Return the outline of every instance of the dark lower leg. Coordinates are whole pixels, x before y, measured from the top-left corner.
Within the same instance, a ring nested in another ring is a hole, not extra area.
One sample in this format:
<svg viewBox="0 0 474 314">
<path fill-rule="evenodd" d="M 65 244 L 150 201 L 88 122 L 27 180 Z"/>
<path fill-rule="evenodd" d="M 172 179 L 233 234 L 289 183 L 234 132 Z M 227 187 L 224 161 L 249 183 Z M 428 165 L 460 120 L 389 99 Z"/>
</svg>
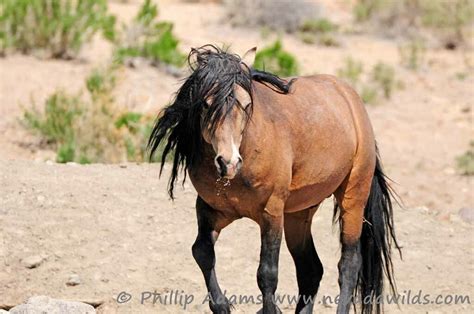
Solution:
<svg viewBox="0 0 474 314">
<path fill-rule="evenodd" d="M 339 271 L 339 278 L 340 294 L 339 303 L 337 309 L 337 314 L 348 313 L 349 312 L 353 298 L 353 294 L 357 284 L 358 276 L 362 263 L 359 240 L 354 244 L 342 244 L 341 258 L 338 265 Z"/>
<path fill-rule="evenodd" d="M 214 229 L 215 218 L 212 215 L 212 209 L 207 206 L 202 200 L 198 199 L 196 206 L 198 218 L 198 235 L 192 249 L 193 256 L 195 259 L 203 274 L 209 295 L 208 296 L 210 308 L 213 313 L 230 313 L 230 305 L 221 290 L 218 283 L 215 271 L 215 257 L 214 244 L 217 239 L 218 234 Z"/>
<path fill-rule="evenodd" d="M 261 226 L 261 247 L 260 262 L 257 274 L 258 285 L 263 297 L 263 307 L 260 313 L 268 314 L 281 313 L 276 304 L 274 296 L 277 287 L 278 279 L 278 265 L 280 248 L 282 236 L 282 226 L 280 220 L 284 217 L 274 217 L 264 212 L 264 221 Z"/>
<path fill-rule="evenodd" d="M 312 313 L 314 303 L 314 299 L 319 287 L 319 285 L 323 275 L 323 266 L 316 251 L 311 237 L 307 242 L 304 249 L 295 253 L 290 251 L 295 262 L 299 292 L 300 298 L 295 313 Z"/>
<path fill-rule="evenodd" d="M 315 209 L 312 208 L 313 212 L 306 211 L 306 212 L 285 215 L 285 236 L 288 247 L 294 261 L 296 269 L 299 292 L 299 299 L 295 313 L 312 313 L 314 303 L 314 299 L 319 287 L 323 274 L 323 266 L 316 251 L 311 233 L 311 219 Z"/>
</svg>

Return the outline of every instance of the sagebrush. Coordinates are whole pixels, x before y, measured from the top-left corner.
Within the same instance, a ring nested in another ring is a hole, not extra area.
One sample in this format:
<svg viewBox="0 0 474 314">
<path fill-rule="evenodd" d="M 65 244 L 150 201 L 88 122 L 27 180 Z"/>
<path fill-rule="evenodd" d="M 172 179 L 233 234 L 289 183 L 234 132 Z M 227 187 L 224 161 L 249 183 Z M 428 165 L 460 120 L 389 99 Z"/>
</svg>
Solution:
<svg viewBox="0 0 474 314">
<path fill-rule="evenodd" d="M 70 58 L 75 57 L 83 45 L 89 41 L 97 32 L 101 32 L 107 40 L 114 40 L 116 35 L 114 27 L 115 23 L 115 17 L 107 13 L 107 0 L 1 0 L 0 5 L 0 53 L 5 54 L 11 51 L 18 51 L 26 54 L 35 53 L 41 56 L 57 58 Z"/>
<path fill-rule="evenodd" d="M 295 56 L 288 52 L 284 50 L 281 41 L 277 39 L 273 44 L 258 51 L 255 58 L 254 67 L 258 69 L 267 71 L 283 77 L 297 75 L 299 71 L 298 64 Z"/>
<path fill-rule="evenodd" d="M 470 0 L 402 0 L 396 1 L 374 0 L 358 0 L 354 7 L 354 16 L 356 21 L 361 22 L 370 21 L 375 30 L 384 32 L 390 35 L 395 35 L 405 37 L 420 37 L 435 38 L 439 43 L 443 44 L 446 48 L 453 49 L 458 45 L 467 42 L 467 37 L 466 32 L 472 31 L 471 27 L 474 20 L 474 3 Z"/>
<path fill-rule="evenodd" d="M 56 150 L 57 154 L 56 160 L 60 162 L 97 163 L 111 163 L 127 161 L 146 161 L 146 143 L 152 127 L 153 117 L 120 109 L 116 106 L 113 94 L 116 82 L 117 66 L 111 66 L 104 69 L 96 69 L 86 80 L 87 95 L 72 95 L 58 90 L 46 99 L 44 112 L 33 108 L 24 111 L 23 124 L 42 138 L 48 146 Z"/>
<path fill-rule="evenodd" d="M 117 46 L 115 54 L 117 61 L 122 62 L 135 58 L 143 58 L 148 60 L 154 65 L 165 64 L 173 65 L 178 67 L 184 64 L 185 57 L 178 49 L 179 40 L 173 35 L 173 24 L 169 22 L 156 21 L 158 14 L 158 6 L 149 0 L 145 0 L 136 16 L 130 25 L 124 25 L 122 35 Z"/>
<path fill-rule="evenodd" d="M 458 170 L 462 175 L 466 175 L 470 176 L 474 175 L 474 140 L 469 143 L 469 147 L 467 151 L 463 154 L 457 157 L 456 159 L 456 163 Z"/>
<path fill-rule="evenodd" d="M 423 40 L 418 38 L 416 39 L 410 40 L 404 43 L 399 45 L 399 50 L 400 60 L 401 64 L 411 70 L 418 70 L 425 62 L 426 49 L 425 44 Z"/>
<path fill-rule="evenodd" d="M 304 21 L 302 25 L 299 28 L 299 36 L 302 41 L 309 44 L 317 43 L 324 46 L 339 46 L 339 43 L 335 36 L 336 31 L 338 30 L 338 26 L 329 20 L 325 18 L 321 18 L 317 19 L 312 19 Z"/>
<path fill-rule="evenodd" d="M 374 65 L 369 73 L 364 72 L 364 64 L 360 61 L 349 57 L 346 58 L 343 66 L 337 70 L 337 76 L 346 80 L 358 93 L 366 105 L 367 104 L 375 104 L 380 98 L 381 95 L 386 99 L 390 99 L 396 89 L 401 87 L 402 83 L 397 79 L 394 67 L 383 62 L 379 62 Z"/>
</svg>

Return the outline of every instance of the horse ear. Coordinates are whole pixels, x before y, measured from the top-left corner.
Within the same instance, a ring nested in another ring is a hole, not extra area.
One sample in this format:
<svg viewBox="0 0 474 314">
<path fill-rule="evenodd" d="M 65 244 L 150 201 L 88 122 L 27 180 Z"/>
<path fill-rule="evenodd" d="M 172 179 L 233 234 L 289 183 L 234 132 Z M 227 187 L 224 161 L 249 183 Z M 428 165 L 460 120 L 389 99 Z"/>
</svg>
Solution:
<svg viewBox="0 0 474 314">
<path fill-rule="evenodd" d="M 242 62 L 250 68 L 252 67 L 255 60 L 256 53 L 257 47 L 254 47 L 250 49 L 243 55 L 242 60 Z"/>
</svg>

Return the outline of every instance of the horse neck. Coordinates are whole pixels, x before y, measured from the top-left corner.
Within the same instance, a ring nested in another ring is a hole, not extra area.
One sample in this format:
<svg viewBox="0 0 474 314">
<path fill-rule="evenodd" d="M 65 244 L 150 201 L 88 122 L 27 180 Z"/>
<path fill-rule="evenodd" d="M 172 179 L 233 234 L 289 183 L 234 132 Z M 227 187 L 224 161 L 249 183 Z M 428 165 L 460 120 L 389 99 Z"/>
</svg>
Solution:
<svg viewBox="0 0 474 314">
<path fill-rule="evenodd" d="M 242 139 L 240 153 L 242 154 L 242 158 L 250 150 L 254 147 L 258 146 L 267 129 L 269 122 L 268 118 L 270 113 L 269 112 L 268 104 L 271 103 L 271 100 L 267 100 L 266 94 L 261 92 L 262 84 L 259 83 L 258 82 L 254 88 L 253 99 L 253 104 L 252 115 L 245 128 Z M 263 86 L 264 89 L 268 87 Z"/>
</svg>

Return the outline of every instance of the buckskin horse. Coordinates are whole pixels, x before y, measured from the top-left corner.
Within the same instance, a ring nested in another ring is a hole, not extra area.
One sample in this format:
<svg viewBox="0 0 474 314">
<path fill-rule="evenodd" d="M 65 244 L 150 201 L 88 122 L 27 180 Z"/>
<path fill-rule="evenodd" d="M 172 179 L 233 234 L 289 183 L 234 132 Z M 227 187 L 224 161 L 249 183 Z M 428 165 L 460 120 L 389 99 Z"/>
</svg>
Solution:
<svg viewBox="0 0 474 314">
<path fill-rule="evenodd" d="M 394 232 L 391 191 L 381 167 L 372 128 L 362 100 L 348 84 L 330 75 L 317 75 L 294 78 L 288 81 L 270 73 L 252 68 L 256 48 L 249 50 L 243 58 L 211 45 L 206 45 L 190 52 L 188 59 L 191 73 L 177 92 L 174 101 L 161 112 L 156 121 L 148 143 L 152 157 L 158 148 L 162 150 L 160 175 L 168 155 L 174 153 L 168 188 L 169 196 L 174 199 L 174 187 L 181 171 L 188 175 L 198 194 L 196 202 L 198 234 L 192 249 L 192 253 L 203 274 L 210 298 L 209 306 L 213 313 L 230 313 L 231 305 L 223 294 L 216 277 L 214 245 L 222 229 L 238 218 L 247 217 L 259 223 L 261 234 L 261 248 L 257 279 L 262 298 L 262 313 L 281 313 L 273 298 L 277 288 L 279 253 L 283 233 L 296 267 L 299 297 L 295 313 L 311 313 L 323 273 L 323 267 L 315 248 L 311 232 L 312 219 L 322 201 L 331 195 L 335 197 L 335 220 L 340 226 L 341 256 L 338 266 L 340 293 L 337 313 L 348 313 L 357 296 L 363 313 L 379 312 L 382 308 L 376 298 L 382 296 L 384 275 L 388 278 L 391 289 L 395 292 L 391 254 L 392 243 L 400 251 Z"/>
</svg>

